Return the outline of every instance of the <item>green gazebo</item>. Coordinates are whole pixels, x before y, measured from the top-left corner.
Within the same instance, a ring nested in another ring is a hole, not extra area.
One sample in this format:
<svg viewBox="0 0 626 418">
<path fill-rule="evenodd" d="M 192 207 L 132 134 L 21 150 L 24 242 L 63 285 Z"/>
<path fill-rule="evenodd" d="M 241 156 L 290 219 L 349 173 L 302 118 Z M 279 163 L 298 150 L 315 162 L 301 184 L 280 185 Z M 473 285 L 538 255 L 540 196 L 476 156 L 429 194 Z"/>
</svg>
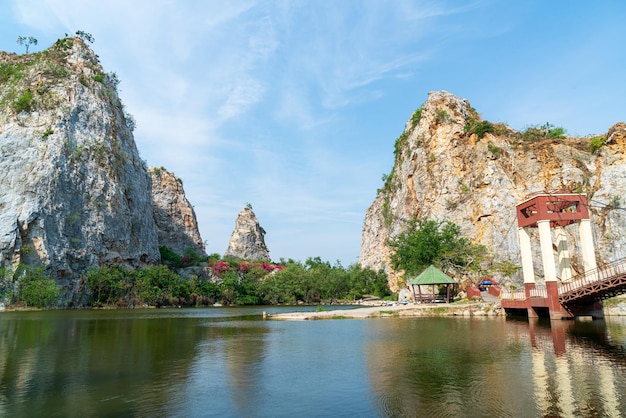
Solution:
<svg viewBox="0 0 626 418">
<path fill-rule="evenodd" d="M 456 281 L 438 269 L 431 265 L 415 278 L 409 280 L 414 298 L 417 303 L 416 287 L 417 285 L 417 291 L 419 295 L 419 303 L 430 302 L 436 302 L 438 294 L 435 289 L 435 286 L 440 285 L 446 285 L 446 297 L 445 302 L 449 304 L 450 296 L 450 285 L 457 285 Z M 427 286 L 432 285 L 432 293 L 422 293 L 422 286 Z"/>
</svg>

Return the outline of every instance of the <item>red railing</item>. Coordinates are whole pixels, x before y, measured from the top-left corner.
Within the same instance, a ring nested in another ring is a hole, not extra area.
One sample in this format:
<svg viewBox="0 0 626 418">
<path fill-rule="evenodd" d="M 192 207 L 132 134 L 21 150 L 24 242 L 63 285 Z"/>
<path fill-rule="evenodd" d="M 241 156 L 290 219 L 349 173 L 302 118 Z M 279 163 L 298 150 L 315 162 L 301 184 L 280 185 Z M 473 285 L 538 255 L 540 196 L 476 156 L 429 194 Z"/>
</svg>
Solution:
<svg viewBox="0 0 626 418">
<path fill-rule="evenodd" d="M 559 285 L 559 295 L 574 291 L 588 285 L 609 280 L 617 276 L 626 275 L 626 258 L 618 260 L 597 268 L 578 276 L 572 280 Z"/>
<path fill-rule="evenodd" d="M 610 280 L 620 276 L 626 276 L 626 257 L 607 264 L 577 276 L 572 281 L 564 282 L 559 284 L 559 296 L 576 291 L 586 286 L 592 285 Z M 500 297 L 503 300 L 526 300 L 526 295 L 524 290 L 514 290 L 502 289 Z M 530 297 L 545 298 L 547 294 L 545 286 L 539 285 L 530 290 Z"/>
</svg>

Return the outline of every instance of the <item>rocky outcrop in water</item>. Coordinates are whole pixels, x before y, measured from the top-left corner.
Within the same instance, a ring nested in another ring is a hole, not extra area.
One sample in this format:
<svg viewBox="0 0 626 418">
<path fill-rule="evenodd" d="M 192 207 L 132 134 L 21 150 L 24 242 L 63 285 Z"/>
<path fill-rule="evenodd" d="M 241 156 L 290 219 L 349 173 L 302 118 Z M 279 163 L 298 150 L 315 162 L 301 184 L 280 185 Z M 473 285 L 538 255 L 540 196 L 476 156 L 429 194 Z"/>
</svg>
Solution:
<svg viewBox="0 0 626 418">
<path fill-rule="evenodd" d="M 205 246 L 199 232 L 195 211 L 185 195 L 181 179 L 164 168 L 150 167 L 148 171 L 151 175 L 152 185 L 153 212 L 158 234 L 159 245 L 167 247 L 178 254 L 184 254 L 187 249 L 191 249 L 199 255 L 205 255 Z"/>
<path fill-rule="evenodd" d="M 395 164 L 383 187 L 366 213 L 362 235 L 360 262 L 364 267 L 381 268 L 390 273 L 390 285 L 395 291 L 403 275 L 390 269 L 388 240 L 400 233 L 411 219 L 422 218 L 449 220 L 460 226 L 463 234 L 476 244 L 485 245 L 492 253 L 496 261 L 510 261 L 520 265 L 515 206 L 530 193 L 545 190 L 561 190 L 586 194 L 590 200 L 597 254 L 600 263 L 626 256 L 626 217 L 621 206 L 626 203 L 626 125 L 618 123 L 603 136 L 578 138 L 561 135 L 559 130 L 547 125 L 519 133 L 502 124 L 493 124 L 482 120 L 467 101 L 444 91 L 430 93 L 426 102 L 413 114 L 395 145 Z M 573 254 L 578 244 L 576 231 L 567 227 Z"/>
<path fill-rule="evenodd" d="M 223 257 L 233 257 L 246 260 L 270 260 L 269 251 L 264 241 L 265 231 L 261 226 L 254 212 L 250 207 L 246 207 L 238 214 L 228 247 Z"/>
</svg>

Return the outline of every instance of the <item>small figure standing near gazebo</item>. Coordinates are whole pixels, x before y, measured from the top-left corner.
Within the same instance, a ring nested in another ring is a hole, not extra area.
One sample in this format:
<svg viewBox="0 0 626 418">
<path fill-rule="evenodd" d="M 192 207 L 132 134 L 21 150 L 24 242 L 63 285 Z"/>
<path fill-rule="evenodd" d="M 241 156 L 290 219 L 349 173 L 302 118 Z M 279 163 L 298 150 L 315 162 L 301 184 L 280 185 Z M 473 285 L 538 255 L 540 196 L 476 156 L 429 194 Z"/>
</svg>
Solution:
<svg viewBox="0 0 626 418">
<path fill-rule="evenodd" d="M 454 287 L 457 283 L 454 279 L 450 277 L 432 265 L 431 265 L 415 278 L 409 280 L 414 298 L 417 303 L 419 295 L 419 303 L 436 302 L 440 293 L 435 289 L 440 285 L 445 285 L 446 289 L 445 296 L 445 302 L 448 303 L 450 302 L 451 291 L 450 287 Z M 427 289 L 430 284 L 432 291 L 431 293 L 427 293 Z"/>
</svg>

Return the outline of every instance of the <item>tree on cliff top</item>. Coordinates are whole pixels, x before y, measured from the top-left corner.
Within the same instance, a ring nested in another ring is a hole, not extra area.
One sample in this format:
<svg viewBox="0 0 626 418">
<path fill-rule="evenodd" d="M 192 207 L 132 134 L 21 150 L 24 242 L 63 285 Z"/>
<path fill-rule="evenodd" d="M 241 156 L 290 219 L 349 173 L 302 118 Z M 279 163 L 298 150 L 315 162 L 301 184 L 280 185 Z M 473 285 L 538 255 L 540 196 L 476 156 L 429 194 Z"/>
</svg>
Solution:
<svg viewBox="0 0 626 418">
<path fill-rule="evenodd" d="M 24 46 L 25 46 L 26 50 L 26 54 L 28 54 L 30 45 L 37 45 L 38 41 L 37 39 L 32 36 L 24 37 L 26 36 L 19 36 L 16 41 L 19 45 Z"/>
<path fill-rule="evenodd" d="M 444 271 L 461 273 L 465 274 L 482 271 L 482 265 L 488 255 L 485 246 L 471 244 L 469 240 L 461 235 L 460 227 L 449 221 L 441 221 L 421 219 L 409 222 L 407 229 L 388 242 L 393 251 L 391 258 L 391 266 L 396 270 L 404 270 L 408 276 L 415 276 L 431 265 L 439 268 Z"/>
</svg>

